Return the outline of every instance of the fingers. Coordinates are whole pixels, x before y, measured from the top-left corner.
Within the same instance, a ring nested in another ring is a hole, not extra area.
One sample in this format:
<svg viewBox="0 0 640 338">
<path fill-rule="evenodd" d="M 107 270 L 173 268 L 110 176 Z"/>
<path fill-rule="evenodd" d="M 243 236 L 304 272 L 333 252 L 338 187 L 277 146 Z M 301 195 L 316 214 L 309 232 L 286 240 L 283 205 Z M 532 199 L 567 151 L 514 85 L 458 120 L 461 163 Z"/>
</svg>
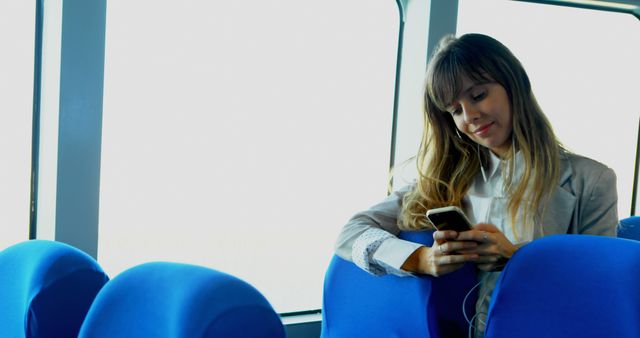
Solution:
<svg viewBox="0 0 640 338">
<path fill-rule="evenodd" d="M 430 274 L 434 276 L 441 276 L 449 273 L 459 269 L 464 266 L 465 263 L 472 262 L 477 258 L 477 255 L 445 255 L 441 256 L 437 256 L 433 257 L 432 268 Z"/>
<path fill-rule="evenodd" d="M 461 252 L 466 252 L 469 250 L 475 249 L 478 245 L 478 243 L 471 241 L 448 241 L 436 245 L 437 249 L 437 252 L 441 255 L 457 254 Z"/>
<path fill-rule="evenodd" d="M 474 252 L 462 253 L 458 251 L 470 250 L 474 249 L 478 244 L 474 242 L 447 241 L 442 244 L 438 244 L 434 243 L 432 249 L 434 253 L 434 263 L 438 266 L 443 265 L 460 264 L 468 262 L 474 262 L 478 258 L 478 254 Z"/>
<path fill-rule="evenodd" d="M 496 242 L 496 238 L 497 234 L 485 231 L 477 230 L 472 230 L 458 233 L 458 235 L 455 239 L 458 241 L 474 241 L 480 243 L 492 243 Z"/>
<path fill-rule="evenodd" d="M 478 243 L 478 246 L 469 252 L 474 252 L 482 256 L 496 255 L 501 258 L 508 259 L 518 250 L 518 246 L 513 245 L 505 236 L 502 232 L 497 232 L 478 230 L 484 228 L 488 230 L 494 229 L 495 226 L 488 224 L 477 224 L 474 228 L 474 230 L 464 231 L 466 232 L 460 232 L 455 240 L 458 241 L 474 241 Z"/>
<path fill-rule="evenodd" d="M 462 255 L 454 254 L 452 255 L 447 255 L 437 256 L 433 257 L 433 266 L 431 274 L 435 276 L 440 276 L 454 271 L 459 269 L 464 266 L 465 263 L 473 262 L 479 257 L 475 254 L 468 254 Z"/>
<path fill-rule="evenodd" d="M 486 264 L 493 264 L 501 261 L 501 257 L 497 255 L 487 255 L 483 256 L 478 256 L 478 257 L 475 262 L 479 265 Z"/>
<path fill-rule="evenodd" d="M 461 232 L 450 231 L 437 231 L 433 233 L 434 243 L 433 248 L 435 253 L 433 259 L 436 266 L 436 273 L 440 273 L 443 271 L 452 271 L 465 263 L 470 262 L 474 262 L 481 271 L 497 271 L 502 269 L 510 256 L 505 254 L 510 252 L 501 249 L 513 246 L 509 241 L 494 225 L 490 224 L 481 223 L 475 225 L 473 230 Z"/>
<path fill-rule="evenodd" d="M 433 234 L 434 242 L 441 244 L 449 240 L 455 240 L 458 235 L 459 234 L 455 231 L 447 230 L 443 231 L 435 231 Z"/>
<path fill-rule="evenodd" d="M 460 263 L 456 264 L 452 264 L 440 265 L 435 268 L 432 272 L 431 275 L 438 277 L 452 272 L 457 270 L 463 267 L 464 265 L 463 263 Z"/>
<path fill-rule="evenodd" d="M 479 256 L 475 254 L 454 254 L 452 255 L 448 255 L 440 256 L 436 258 L 436 264 L 439 265 L 460 264 L 470 262 L 476 262 Z"/>
</svg>

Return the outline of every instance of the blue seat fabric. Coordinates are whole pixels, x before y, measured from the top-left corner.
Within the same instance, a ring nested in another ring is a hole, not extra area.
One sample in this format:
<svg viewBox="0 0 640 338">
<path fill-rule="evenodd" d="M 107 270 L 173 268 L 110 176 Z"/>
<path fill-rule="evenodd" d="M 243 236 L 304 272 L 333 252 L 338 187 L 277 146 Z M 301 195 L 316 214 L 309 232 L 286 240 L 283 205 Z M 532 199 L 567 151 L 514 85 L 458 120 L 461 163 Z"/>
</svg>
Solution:
<svg viewBox="0 0 640 338">
<path fill-rule="evenodd" d="M 617 236 L 621 238 L 631 239 L 636 240 L 640 240 L 640 216 L 634 216 L 626 218 L 620 220 L 617 229 Z"/>
<path fill-rule="evenodd" d="M 98 292 L 109 279 L 94 259 L 77 249 L 60 242 L 41 240 L 31 240 L 14 245 L 0 252 L 0 337 L 76 337 L 90 305 Z"/>
<path fill-rule="evenodd" d="M 462 312 L 462 304 L 465 296 L 477 282 L 476 271 L 474 265 L 468 265 L 453 273 L 438 277 L 425 276 L 407 277 L 399 277 L 394 275 L 372 276 L 354 264 L 334 255 L 326 274 L 324 287 L 322 338 L 345 337 L 379 337 L 383 338 L 402 337 L 467 337 L 468 326 Z M 399 238 L 431 246 L 433 242 L 432 231 L 408 232 L 400 232 Z M 476 293 L 472 292 L 466 304 L 467 314 L 471 317 L 475 312 Z"/>
<path fill-rule="evenodd" d="M 279 317 L 265 298 L 251 285 L 231 275 L 204 267 L 186 264 L 163 262 L 154 262 L 136 266 L 123 272 L 110 281 L 100 292 L 91 308 L 81 329 L 79 337 L 94 338 L 121 337 L 161 337 L 184 338 L 224 337 L 284 337 L 284 328 Z"/>
<path fill-rule="evenodd" d="M 640 287 L 640 242 L 623 239 L 585 235 L 553 235 L 536 240 L 517 251 L 505 268 L 495 288 L 489 310 L 485 334 L 486 338 L 517 337 L 568 337 L 597 338 L 606 337 L 627 338 L 640 337 Z"/>
</svg>

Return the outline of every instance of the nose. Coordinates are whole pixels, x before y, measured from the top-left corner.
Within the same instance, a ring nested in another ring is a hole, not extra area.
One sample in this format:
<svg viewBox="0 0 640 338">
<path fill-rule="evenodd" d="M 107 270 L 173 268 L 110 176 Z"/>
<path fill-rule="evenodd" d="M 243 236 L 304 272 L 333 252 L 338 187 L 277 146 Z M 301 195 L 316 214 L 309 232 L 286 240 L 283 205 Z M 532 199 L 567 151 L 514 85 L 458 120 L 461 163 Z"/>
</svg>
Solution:
<svg viewBox="0 0 640 338">
<path fill-rule="evenodd" d="M 471 103 L 467 102 L 462 102 L 461 105 L 463 116 L 463 118 L 464 122 L 468 124 L 471 123 L 480 117 L 480 113 L 478 109 Z"/>
</svg>

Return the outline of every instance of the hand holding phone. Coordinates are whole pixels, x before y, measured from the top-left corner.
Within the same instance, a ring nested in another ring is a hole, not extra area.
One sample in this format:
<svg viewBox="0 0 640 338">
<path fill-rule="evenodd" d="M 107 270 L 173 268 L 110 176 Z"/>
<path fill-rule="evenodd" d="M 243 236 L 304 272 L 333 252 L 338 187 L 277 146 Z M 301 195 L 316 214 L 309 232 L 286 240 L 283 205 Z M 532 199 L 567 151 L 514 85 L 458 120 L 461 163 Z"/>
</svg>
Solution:
<svg viewBox="0 0 640 338">
<path fill-rule="evenodd" d="M 457 232 L 464 232 L 472 229 L 472 225 L 461 209 L 455 206 L 448 206 L 440 208 L 428 210 L 426 214 L 427 219 L 435 226 L 437 230 L 453 230 Z"/>
</svg>

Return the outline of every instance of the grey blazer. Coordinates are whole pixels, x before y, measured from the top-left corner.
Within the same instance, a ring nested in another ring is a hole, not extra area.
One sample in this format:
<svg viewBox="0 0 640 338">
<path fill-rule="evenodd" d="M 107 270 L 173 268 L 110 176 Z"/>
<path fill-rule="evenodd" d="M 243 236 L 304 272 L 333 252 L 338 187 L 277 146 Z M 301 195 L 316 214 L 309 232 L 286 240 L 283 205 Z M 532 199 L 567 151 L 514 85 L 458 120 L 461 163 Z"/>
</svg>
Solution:
<svg viewBox="0 0 640 338">
<path fill-rule="evenodd" d="M 594 160 L 570 153 L 563 153 L 561 157 L 560 178 L 558 186 L 551 197 L 546 211 L 543 216 L 542 230 L 535 232 L 534 238 L 555 234 L 586 234 L 610 236 L 616 236 L 616 226 L 618 222 L 616 177 L 613 170 Z M 386 231 L 395 236 L 400 232 L 397 223 L 402 204 L 402 197 L 414 186 L 407 186 L 391 194 L 382 202 L 365 211 L 358 213 L 343 227 L 336 244 L 336 254 L 345 259 L 352 261 L 352 249 L 359 236 L 368 230 L 378 228 Z M 374 259 L 382 264 L 399 270 L 406 259 L 419 245 L 393 237 L 384 241 L 373 254 Z"/>
<path fill-rule="evenodd" d="M 610 236 L 616 236 L 616 226 L 618 222 L 616 178 L 614 171 L 602 164 L 591 159 L 573 154 L 565 154 L 561 162 L 561 173 L 558 187 L 552 196 L 544 218 L 543 227 L 544 235 L 557 234 L 588 234 Z"/>
</svg>

